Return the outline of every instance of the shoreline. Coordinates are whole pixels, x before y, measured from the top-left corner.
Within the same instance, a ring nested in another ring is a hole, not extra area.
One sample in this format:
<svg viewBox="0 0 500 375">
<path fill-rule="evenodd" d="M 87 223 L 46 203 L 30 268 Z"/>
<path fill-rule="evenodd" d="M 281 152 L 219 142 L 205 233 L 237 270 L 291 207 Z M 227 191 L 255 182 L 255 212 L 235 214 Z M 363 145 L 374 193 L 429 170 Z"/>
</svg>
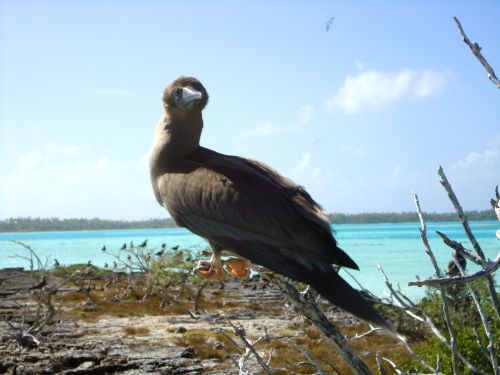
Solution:
<svg viewBox="0 0 500 375">
<path fill-rule="evenodd" d="M 286 354 L 292 351 L 291 342 L 297 343 L 326 361 L 339 361 L 338 355 L 326 344 L 317 330 L 307 320 L 287 306 L 282 296 L 261 281 L 242 282 L 234 280 L 225 283 L 223 288 L 218 284 L 210 284 L 204 289 L 200 302 L 200 314 L 187 313 L 180 304 L 188 304 L 195 291 L 193 285 L 185 284 L 181 289 L 173 288 L 171 293 L 179 298 L 170 305 L 161 306 L 158 297 L 151 296 L 143 301 L 143 293 L 128 289 L 128 283 L 105 286 L 106 277 L 89 279 L 87 295 L 76 285 L 67 285 L 52 298 L 57 312 L 52 322 L 44 327 L 38 348 L 18 349 L 7 342 L 0 342 L 0 352 L 4 358 L 3 372 L 16 365 L 18 374 L 58 372 L 68 374 L 96 374 L 114 368 L 118 372 L 132 370 L 134 374 L 151 373 L 180 374 L 229 374 L 235 372 L 228 353 L 235 357 L 241 353 L 228 339 L 239 342 L 228 322 L 243 326 L 249 340 L 255 340 L 266 332 L 270 332 L 269 341 L 256 349 L 265 353 L 274 348 L 272 364 L 278 374 L 291 373 L 286 360 L 300 362 L 302 353 Z M 29 271 L 0 270 L 0 313 L 14 321 L 26 318 L 26 323 L 31 324 L 27 306 L 34 305 L 33 294 L 27 289 L 37 281 Z M 404 348 L 389 336 L 377 332 L 351 343 L 360 354 L 367 348 L 375 348 L 386 356 L 404 355 Z M 322 308 L 343 334 L 351 337 L 369 330 L 367 325 L 327 303 L 321 303 Z M 246 369 L 258 374 L 261 370 L 255 359 L 249 358 Z M 56 285 L 62 278 L 48 276 L 48 286 Z M 375 370 L 375 358 L 365 357 L 365 361 Z M 0 329 L 7 329 L 5 322 L 0 322 Z M 216 347 L 222 343 L 229 352 Z"/>
<path fill-rule="evenodd" d="M 76 218 L 58 219 L 60 218 L 28 218 L 10 218 L 0 219 L 0 233 L 50 232 L 69 231 L 113 230 L 154 229 L 179 228 L 171 218 L 154 218 L 142 220 L 113 220 L 93 218 L 92 219 Z M 418 216 L 416 212 L 368 212 L 364 213 L 347 214 L 345 213 L 329 213 L 328 216 L 332 225 L 346 224 L 392 224 L 415 223 L 419 222 Z M 449 222 L 458 220 L 457 216 L 455 212 L 438 213 L 434 212 L 424 212 L 423 214 L 427 222 Z M 497 220 L 493 210 L 471 210 L 464 212 L 470 221 L 484 221 Z"/>
</svg>

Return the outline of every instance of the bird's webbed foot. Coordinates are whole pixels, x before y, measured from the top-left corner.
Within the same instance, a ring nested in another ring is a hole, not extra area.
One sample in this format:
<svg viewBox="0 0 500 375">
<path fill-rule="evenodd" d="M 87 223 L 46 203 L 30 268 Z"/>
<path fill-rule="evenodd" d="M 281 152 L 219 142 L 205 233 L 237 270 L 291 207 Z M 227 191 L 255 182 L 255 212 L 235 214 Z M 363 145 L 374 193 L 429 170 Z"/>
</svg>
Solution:
<svg viewBox="0 0 500 375">
<path fill-rule="evenodd" d="M 250 269 L 250 263 L 248 260 L 244 259 L 231 257 L 224 262 L 225 269 L 229 274 L 238 279 L 245 279 L 249 277 L 251 272 Z"/>
<path fill-rule="evenodd" d="M 224 279 L 224 271 L 222 266 L 222 262 L 220 256 L 216 256 L 215 253 L 210 260 L 200 260 L 195 268 L 193 269 L 194 273 L 199 275 L 204 278 L 214 280 L 219 282 Z"/>
</svg>

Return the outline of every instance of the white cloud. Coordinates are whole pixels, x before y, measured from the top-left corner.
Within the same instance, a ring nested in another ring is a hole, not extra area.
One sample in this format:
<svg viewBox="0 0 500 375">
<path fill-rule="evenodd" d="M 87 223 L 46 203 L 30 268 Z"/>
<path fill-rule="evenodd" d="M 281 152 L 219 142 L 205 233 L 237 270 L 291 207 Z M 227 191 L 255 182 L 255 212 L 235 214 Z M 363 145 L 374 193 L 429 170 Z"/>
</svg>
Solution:
<svg viewBox="0 0 500 375">
<path fill-rule="evenodd" d="M 283 131 L 283 130 L 277 127 L 273 124 L 269 122 L 262 124 L 250 129 L 243 130 L 240 134 L 240 137 L 247 138 L 267 136 L 269 136 L 284 132 Z"/>
<path fill-rule="evenodd" d="M 354 64 L 355 68 L 360 71 L 365 69 L 365 64 L 363 62 L 359 61 L 355 61 Z"/>
<path fill-rule="evenodd" d="M 301 159 L 297 167 L 298 170 L 303 170 L 309 166 L 311 160 L 311 156 L 310 153 L 307 152 L 303 154 Z"/>
<path fill-rule="evenodd" d="M 349 75 L 346 77 L 343 85 L 334 96 L 326 99 L 326 106 L 328 110 L 340 109 L 348 113 L 360 113 L 360 112 L 381 110 L 393 103 L 398 101 L 406 97 L 418 99 L 424 99 L 444 89 L 449 79 L 450 74 L 446 72 L 438 72 L 431 70 L 416 71 L 408 69 L 404 69 L 398 72 L 385 72 L 372 70 L 364 71 L 364 70 L 353 76 Z"/>
<path fill-rule="evenodd" d="M 297 121 L 300 127 L 301 126 L 305 125 L 310 122 L 312 118 L 314 113 L 314 109 L 312 105 L 306 105 L 302 107 L 296 112 Z"/>
<path fill-rule="evenodd" d="M 27 169 L 31 169 L 35 167 L 40 163 L 42 159 L 42 155 L 40 152 L 36 151 L 32 151 L 22 155 L 18 158 L 16 164 L 19 169 L 23 170 Z"/>
<path fill-rule="evenodd" d="M 471 152 L 464 158 L 455 163 L 450 167 L 450 171 L 457 178 L 464 181 L 484 181 L 491 180 L 493 184 L 494 182 L 500 180 L 500 144 L 499 147 L 485 150 L 481 152 Z"/>
<path fill-rule="evenodd" d="M 148 175 L 148 170 L 144 163 L 144 156 L 139 156 L 131 163 L 119 162 L 105 155 L 100 155 L 96 152 L 86 152 L 86 148 L 76 145 L 66 145 L 50 144 L 19 156 L 14 170 L 8 174 L 0 175 L 0 204 L 2 217 L 14 216 L 69 217 L 95 217 L 124 218 L 160 216 L 162 211 L 156 207 Z"/>
<path fill-rule="evenodd" d="M 340 147 L 340 151 L 344 152 L 349 153 L 355 156 L 366 156 L 368 153 L 367 149 L 364 146 L 360 145 L 344 145 Z"/>
</svg>

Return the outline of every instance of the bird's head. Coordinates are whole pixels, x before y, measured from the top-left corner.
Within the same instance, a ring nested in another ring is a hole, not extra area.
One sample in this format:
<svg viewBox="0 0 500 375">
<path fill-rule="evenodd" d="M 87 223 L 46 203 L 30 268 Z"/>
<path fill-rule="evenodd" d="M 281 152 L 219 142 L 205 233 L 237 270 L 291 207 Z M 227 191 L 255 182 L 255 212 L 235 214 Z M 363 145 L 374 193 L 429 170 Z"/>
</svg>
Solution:
<svg viewBox="0 0 500 375">
<path fill-rule="evenodd" d="M 172 113 L 182 113 L 186 114 L 193 113 L 198 113 L 202 111 L 206 105 L 209 97 L 207 92 L 203 85 L 194 77 L 187 77 L 181 76 L 169 84 L 164 91 L 163 96 L 163 104 L 167 112 Z"/>
</svg>

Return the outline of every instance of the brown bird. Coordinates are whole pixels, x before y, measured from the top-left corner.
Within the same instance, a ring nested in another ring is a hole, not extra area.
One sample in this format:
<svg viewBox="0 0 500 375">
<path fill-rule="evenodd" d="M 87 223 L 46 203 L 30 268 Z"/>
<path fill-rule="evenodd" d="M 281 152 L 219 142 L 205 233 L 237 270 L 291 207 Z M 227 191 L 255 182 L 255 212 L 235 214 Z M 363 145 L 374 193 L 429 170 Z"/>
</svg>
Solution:
<svg viewBox="0 0 500 375">
<path fill-rule="evenodd" d="M 43 275 L 41 280 L 36 284 L 29 288 L 27 289 L 30 290 L 36 290 L 41 289 L 45 286 L 47 285 L 47 275 Z"/>
<path fill-rule="evenodd" d="M 249 276 L 249 260 L 293 279 L 309 284 L 328 300 L 358 317 L 395 333 L 393 329 L 364 298 L 334 271 L 332 264 L 357 269 L 357 264 L 336 244 L 326 213 L 303 188 L 263 163 L 249 159 L 221 154 L 199 145 L 203 124 L 202 112 L 208 101 L 208 93 L 201 83 L 193 77 L 180 77 L 167 86 L 163 94 L 164 113 L 156 128 L 150 159 L 150 172 L 154 193 L 158 203 L 166 208 L 177 224 L 208 240 L 214 253 L 210 261 L 200 261 L 195 269 L 202 276 L 221 280 L 224 276 L 221 254 L 223 250 L 240 256 L 226 261 L 226 271 L 237 277 Z"/>
<path fill-rule="evenodd" d="M 457 266 L 453 259 L 448 263 L 446 274 L 450 277 L 460 276 L 461 274 L 460 270 Z M 455 252 L 455 256 L 459 263 L 460 267 L 464 270 L 465 270 L 467 262 L 463 255 L 457 252 Z"/>
</svg>

